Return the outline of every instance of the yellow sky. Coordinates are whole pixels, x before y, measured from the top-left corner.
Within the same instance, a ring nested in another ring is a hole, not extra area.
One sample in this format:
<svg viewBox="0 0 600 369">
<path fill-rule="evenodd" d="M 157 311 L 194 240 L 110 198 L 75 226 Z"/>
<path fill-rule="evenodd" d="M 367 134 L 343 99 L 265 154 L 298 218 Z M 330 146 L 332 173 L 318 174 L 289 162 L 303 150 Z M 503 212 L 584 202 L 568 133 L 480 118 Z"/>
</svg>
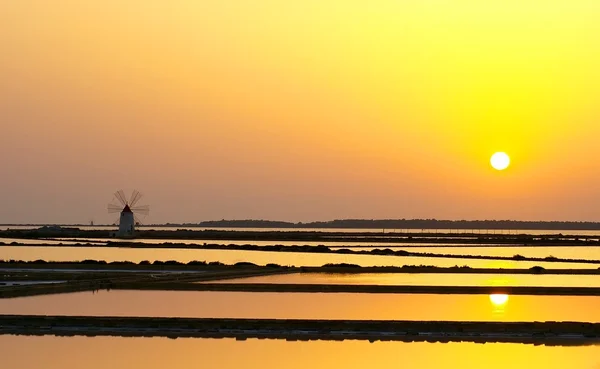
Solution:
<svg viewBox="0 0 600 369">
<path fill-rule="evenodd" d="M 0 164 L 2 168 L 0 222 L 64 222 L 109 221 L 104 208 L 117 188 L 138 188 L 147 194 L 155 222 L 194 221 L 225 218 L 258 218 L 300 221 L 337 218 L 448 218 L 600 220 L 600 165 L 598 161 L 600 74 L 600 3 L 593 0 L 548 1 L 534 0 L 375 1 L 328 0 L 280 1 L 103 0 L 25 0 L 0 2 Z M 514 163 L 508 171 L 498 173 L 489 167 L 489 157 L 496 151 L 507 151 Z"/>
</svg>

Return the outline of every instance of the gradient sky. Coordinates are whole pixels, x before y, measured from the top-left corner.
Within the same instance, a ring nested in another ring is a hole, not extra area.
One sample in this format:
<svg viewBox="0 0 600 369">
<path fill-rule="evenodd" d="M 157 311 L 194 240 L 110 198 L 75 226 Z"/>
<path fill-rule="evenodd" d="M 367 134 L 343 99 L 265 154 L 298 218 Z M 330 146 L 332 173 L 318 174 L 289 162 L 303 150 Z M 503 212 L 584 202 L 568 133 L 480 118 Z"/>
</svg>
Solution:
<svg viewBox="0 0 600 369">
<path fill-rule="evenodd" d="M 22 0 L 0 2 L 0 223 L 77 223 L 114 221 L 105 208 L 119 188 L 141 190 L 153 211 L 147 222 L 194 222 L 213 219 L 252 218 L 304 221 L 343 218 L 428 218 L 467 219 L 600 220 L 600 2 L 593 0 L 372 0 L 231 0 L 209 1 L 175 0 Z M 506 172 L 496 172 L 488 164 L 494 151 L 507 151 L 514 163 Z"/>
</svg>

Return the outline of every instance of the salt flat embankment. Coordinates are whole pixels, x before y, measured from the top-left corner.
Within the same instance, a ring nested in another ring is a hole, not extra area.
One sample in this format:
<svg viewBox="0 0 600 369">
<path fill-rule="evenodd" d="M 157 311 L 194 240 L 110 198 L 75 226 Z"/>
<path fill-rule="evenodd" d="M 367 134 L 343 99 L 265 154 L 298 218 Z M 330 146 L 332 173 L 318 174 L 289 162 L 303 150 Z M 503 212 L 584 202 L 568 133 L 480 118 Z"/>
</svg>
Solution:
<svg viewBox="0 0 600 369">
<path fill-rule="evenodd" d="M 250 230 L 246 229 L 230 230 L 221 230 L 217 229 L 199 230 L 184 229 L 174 230 L 157 230 L 138 230 L 136 237 L 140 239 L 156 239 L 219 240 L 256 241 L 339 242 L 399 243 L 436 243 L 459 244 L 482 244 L 568 246 L 600 245 L 600 236 L 550 234 L 544 235 L 522 234 L 501 234 L 461 233 L 425 232 L 421 233 L 401 232 L 325 232 L 310 230 Z M 15 238 L 32 239 L 55 238 L 107 238 L 107 230 L 85 230 L 77 228 L 62 228 L 58 229 L 40 228 L 38 229 L 13 229 L 0 231 L 0 238 Z"/>
<path fill-rule="evenodd" d="M 450 342 L 455 341 L 486 342 L 513 342 L 558 345 L 579 345 L 600 344 L 600 323 L 568 322 L 460 322 L 438 321 L 399 321 L 313 320 L 170 318 L 62 316 L 0 315 L 0 334 L 25 335 L 159 337 L 177 338 L 182 337 L 226 338 L 246 339 L 251 338 L 262 338 L 296 340 L 342 340 L 346 339 L 365 340 Z"/>
<path fill-rule="evenodd" d="M 153 283 L 131 283 L 123 282 L 115 285 L 114 289 L 150 290 L 203 291 L 252 292 L 304 293 L 366 293 L 373 294 L 377 293 L 392 294 L 473 294 L 484 295 L 499 294 L 520 295 L 575 296 L 600 296 L 600 287 L 540 287 L 518 286 L 428 286 L 406 285 L 374 285 L 308 284 L 240 283 L 187 283 L 175 282 Z"/>
<path fill-rule="evenodd" d="M 0 298 L 109 289 L 204 291 L 269 292 L 340 293 L 393 293 L 416 294 L 489 294 L 600 296 L 600 287 L 531 287 L 465 286 L 360 285 L 310 284 L 228 284 L 192 283 L 195 282 L 302 272 L 337 273 L 452 273 L 461 274 L 465 273 L 500 274 L 506 273 L 519 274 L 569 274 L 593 275 L 598 274 L 600 270 L 561 270 L 529 269 L 521 270 L 419 267 L 374 267 L 366 268 L 344 265 L 334 265 L 315 268 L 298 268 L 274 266 L 262 267 L 246 263 L 227 266 L 223 265 L 209 265 L 199 262 L 187 265 L 179 263 L 167 264 L 102 263 L 94 261 L 78 263 L 33 262 L 28 263 L 10 262 L 0 263 L 0 281 L 25 281 L 29 280 L 52 281 L 65 281 L 57 283 L 0 286 Z"/>
</svg>

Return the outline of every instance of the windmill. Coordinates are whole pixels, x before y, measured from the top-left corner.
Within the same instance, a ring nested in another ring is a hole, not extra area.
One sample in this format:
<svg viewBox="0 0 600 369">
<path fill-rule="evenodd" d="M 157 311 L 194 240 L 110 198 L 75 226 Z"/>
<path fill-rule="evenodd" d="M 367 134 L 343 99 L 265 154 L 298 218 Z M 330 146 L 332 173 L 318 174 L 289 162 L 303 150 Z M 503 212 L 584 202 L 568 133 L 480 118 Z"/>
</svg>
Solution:
<svg viewBox="0 0 600 369">
<path fill-rule="evenodd" d="M 140 192 L 136 190 L 133 191 L 128 199 L 123 190 L 115 191 L 113 202 L 108 205 L 108 210 L 109 214 L 118 213 L 120 212 L 119 225 L 119 229 L 115 236 L 120 237 L 134 237 L 135 228 L 140 222 L 140 217 L 148 215 L 150 210 L 148 205 L 137 205 L 142 196 Z M 114 199 L 118 200 L 119 204 L 114 204 Z"/>
</svg>

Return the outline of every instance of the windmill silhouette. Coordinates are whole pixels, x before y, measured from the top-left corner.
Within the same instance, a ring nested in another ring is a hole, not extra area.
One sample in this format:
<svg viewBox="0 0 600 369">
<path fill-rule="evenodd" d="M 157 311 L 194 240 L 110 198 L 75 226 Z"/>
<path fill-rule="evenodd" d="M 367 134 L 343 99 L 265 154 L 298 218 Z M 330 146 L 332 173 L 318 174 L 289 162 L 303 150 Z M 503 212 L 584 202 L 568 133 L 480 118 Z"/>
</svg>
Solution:
<svg viewBox="0 0 600 369">
<path fill-rule="evenodd" d="M 133 237 L 135 232 L 135 227 L 141 223 L 141 218 L 149 215 L 150 209 L 148 205 L 138 205 L 138 203 L 143 196 L 139 191 L 134 190 L 129 198 L 125 194 L 123 190 L 120 190 L 116 192 L 115 191 L 113 201 L 108 206 L 108 214 L 120 213 L 119 222 L 119 229 L 115 236 L 120 237 Z M 114 202 L 115 198 L 118 202 L 118 204 Z"/>
</svg>

